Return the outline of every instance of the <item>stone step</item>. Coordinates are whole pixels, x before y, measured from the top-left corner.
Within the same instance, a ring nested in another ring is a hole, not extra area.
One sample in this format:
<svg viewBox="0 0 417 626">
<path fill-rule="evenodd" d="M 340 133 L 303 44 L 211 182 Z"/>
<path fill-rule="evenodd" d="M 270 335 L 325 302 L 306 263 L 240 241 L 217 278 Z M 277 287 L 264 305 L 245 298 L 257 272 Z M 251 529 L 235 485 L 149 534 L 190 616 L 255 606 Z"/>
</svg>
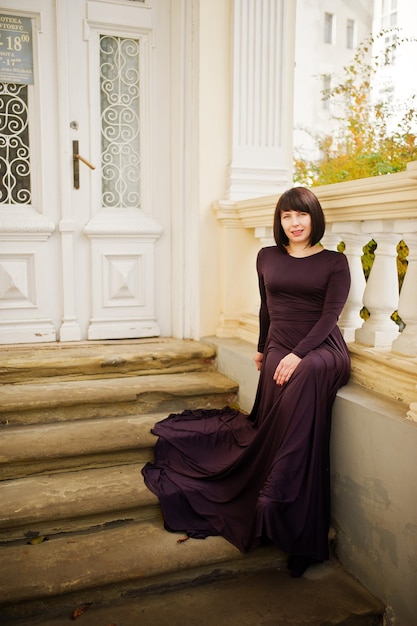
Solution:
<svg viewBox="0 0 417 626">
<path fill-rule="evenodd" d="M 149 432 L 153 424 L 170 413 L 190 408 L 219 408 L 236 402 L 237 384 L 214 370 L 216 354 L 212 345 L 160 339 L 131 341 L 89 342 L 68 345 L 8 346 L 3 350 L 0 371 L 1 404 L 0 409 L 0 543 L 0 623 L 43 624 L 45 615 L 51 611 L 64 611 L 64 621 L 68 621 L 74 608 L 83 604 L 116 602 L 124 598 L 157 598 L 171 590 L 195 588 L 202 580 L 231 579 L 240 573 L 280 571 L 289 580 L 284 555 L 274 548 L 263 546 L 244 556 L 221 537 L 184 541 L 185 536 L 164 531 L 158 500 L 145 488 L 141 474 L 142 464 L 151 458 L 155 439 Z M 142 624 L 156 626 L 155 617 L 141 606 L 131 622 L 120 621 L 127 626 Z M 351 621 L 351 615 L 345 612 L 340 620 L 325 623 L 377 624 L 381 621 Z M 326 573 L 328 564 L 313 569 Z M 370 616 L 372 602 L 364 600 Z M 194 626 L 194 614 L 189 622 L 177 622 Z M 171 620 L 162 624 L 175 625 Z"/>
<path fill-rule="evenodd" d="M 290 578 L 282 561 L 273 567 L 269 564 L 256 571 L 237 570 L 226 563 L 212 575 L 201 576 L 186 583 L 169 587 L 156 588 L 153 592 L 135 593 L 118 600 L 103 601 L 79 606 L 73 605 L 37 616 L 2 621 L 2 626 L 63 626 L 68 623 L 73 615 L 80 612 L 81 624 L 88 626 L 234 626 L 362 626 L 383 626 L 385 609 L 382 603 L 374 597 L 343 569 L 336 560 L 308 571 L 302 580 Z M 238 561 L 238 565 L 247 567 L 248 561 Z"/>
<path fill-rule="evenodd" d="M 189 576 L 185 571 L 203 567 L 208 571 L 217 569 L 220 563 L 244 558 L 238 550 L 221 537 L 210 537 L 205 540 L 189 540 L 178 544 L 183 535 L 166 532 L 161 521 L 156 520 L 147 522 L 135 522 L 94 532 L 58 536 L 34 545 L 25 543 L 2 546 L 0 550 L 0 583 L 1 593 L 0 606 L 8 605 L 11 612 L 18 612 L 24 602 L 39 602 L 75 593 L 78 603 L 118 594 L 133 589 L 146 589 L 163 580 L 166 575 Z"/>
<path fill-rule="evenodd" d="M 145 487 L 141 472 L 143 464 L 131 464 L 118 466 L 37 476 L 0 482 L 0 542 L 9 542 L 19 540 L 26 540 L 41 536 L 50 539 L 52 535 L 63 533 L 83 531 L 116 523 L 120 524 L 128 521 L 160 518 L 159 500 Z"/>
<path fill-rule="evenodd" d="M 167 415 L 162 413 L 142 416 L 113 417 L 21 426 L 11 426 L 3 428 L 0 437 L 0 480 L 4 480 L 67 470 L 75 470 L 148 461 L 152 458 L 152 450 L 156 439 L 150 432 L 155 422 Z"/>
<path fill-rule="evenodd" d="M 318 624 L 362 626 L 382 626 L 384 606 L 334 561 L 310 568 L 301 580 L 288 577 L 285 555 L 272 547 L 260 547 L 245 556 L 219 536 L 181 542 L 182 535 L 165 532 L 161 522 L 142 523 L 71 537 L 60 537 L 35 545 L 7 546 L 0 551 L 0 621 L 6 626 L 59 626 L 70 621 L 75 609 L 84 605 L 91 608 L 81 617 L 88 626 L 101 626 L 113 624 L 153 626 L 214 626 L 220 624 L 252 626 L 256 624 Z"/>
<path fill-rule="evenodd" d="M 45 378 L 59 378 L 63 380 L 69 380 L 119 377 L 123 375 L 144 375 L 160 373 L 195 371 L 213 368 L 216 355 L 216 348 L 208 343 L 186 340 L 177 340 L 169 338 L 147 339 L 44 344 L 32 345 L 2 345 L 2 360 L 0 368 L 0 383 L 43 382 Z"/>
<path fill-rule="evenodd" d="M 53 379 L 47 383 L 1 384 L 0 425 L 10 425 L 44 423 L 113 416 L 126 416 L 147 414 L 153 412 L 173 412 L 191 408 L 218 408 L 235 402 L 238 385 L 233 381 L 215 371 L 192 371 L 181 373 L 116 377 L 105 379 L 94 379 L 70 381 L 57 381 Z"/>
</svg>

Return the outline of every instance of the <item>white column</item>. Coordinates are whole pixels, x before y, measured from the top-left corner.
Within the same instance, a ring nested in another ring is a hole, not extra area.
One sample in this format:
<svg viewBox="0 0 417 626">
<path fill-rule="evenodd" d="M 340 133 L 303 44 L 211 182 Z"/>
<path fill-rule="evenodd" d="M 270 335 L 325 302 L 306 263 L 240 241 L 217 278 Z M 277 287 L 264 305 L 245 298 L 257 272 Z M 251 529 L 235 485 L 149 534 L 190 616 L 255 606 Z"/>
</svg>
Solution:
<svg viewBox="0 0 417 626">
<path fill-rule="evenodd" d="M 399 239 L 398 235 L 392 233 L 392 224 L 384 223 L 383 232 L 379 232 L 373 237 L 377 242 L 374 262 L 365 289 L 363 303 L 370 312 L 370 318 L 363 323 L 362 327 L 356 330 L 355 335 L 356 342 L 375 347 L 386 347 L 391 346 L 392 342 L 398 335 L 398 329 L 395 322 L 389 318 L 398 306 L 398 275 L 396 263 L 397 252 L 396 247 Z"/>
<path fill-rule="evenodd" d="M 273 194 L 281 192 L 292 184 L 293 83 L 296 3 L 292 0 L 234 0 L 233 99 L 233 120 L 232 159 L 230 171 L 229 199 L 236 200 Z"/>
<path fill-rule="evenodd" d="M 409 253 L 407 258 L 408 264 L 402 287 L 399 301 L 398 312 L 405 325 L 405 329 L 392 344 L 392 350 L 401 354 L 414 357 L 417 357 L 417 232 L 410 234 L 405 234 L 403 238 L 409 249 Z"/>
</svg>

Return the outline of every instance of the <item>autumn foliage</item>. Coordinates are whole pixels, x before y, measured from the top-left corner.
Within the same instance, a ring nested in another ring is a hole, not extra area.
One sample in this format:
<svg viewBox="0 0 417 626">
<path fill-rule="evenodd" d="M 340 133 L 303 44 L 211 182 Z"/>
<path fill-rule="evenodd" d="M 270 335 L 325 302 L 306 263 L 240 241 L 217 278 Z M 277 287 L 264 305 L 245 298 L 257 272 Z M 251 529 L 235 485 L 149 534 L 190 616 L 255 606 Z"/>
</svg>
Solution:
<svg viewBox="0 0 417 626">
<path fill-rule="evenodd" d="M 322 96 L 330 100 L 329 109 L 332 121 L 336 126 L 336 130 L 331 134 L 314 138 L 321 155 L 317 161 L 310 161 L 300 157 L 294 158 L 294 182 L 308 186 L 322 185 L 403 171 L 409 161 L 417 159 L 417 110 L 414 95 L 409 102 L 396 103 L 377 100 L 374 93 L 375 80 L 381 70 L 385 70 L 395 56 L 397 48 L 406 42 L 410 43 L 410 39 L 391 38 L 391 44 L 378 56 L 370 57 L 369 53 L 376 38 L 370 37 L 358 47 L 352 63 L 344 68 L 344 79 Z M 377 37 L 385 37 L 388 31 L 382 31 Z"/>
</svg>

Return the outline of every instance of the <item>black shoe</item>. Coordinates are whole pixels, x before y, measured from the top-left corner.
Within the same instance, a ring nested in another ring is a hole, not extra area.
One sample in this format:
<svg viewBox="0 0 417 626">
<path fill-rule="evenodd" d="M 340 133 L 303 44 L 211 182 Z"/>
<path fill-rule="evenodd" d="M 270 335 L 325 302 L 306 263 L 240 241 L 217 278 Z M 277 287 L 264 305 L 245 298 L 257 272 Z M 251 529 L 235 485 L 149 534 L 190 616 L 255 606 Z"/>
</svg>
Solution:
<svg viewBox="0 0 417 626">
<path fill-rule="evenodd" d="M 311 557 L 299 555 L 291 555 L 288 560 L 287 566 L 290 571 L 290 575 L 294 578 L 298 578 L 302 577 L 305 572 L 310 565 L 317 564 L 322 562 Z"/>
</svg>

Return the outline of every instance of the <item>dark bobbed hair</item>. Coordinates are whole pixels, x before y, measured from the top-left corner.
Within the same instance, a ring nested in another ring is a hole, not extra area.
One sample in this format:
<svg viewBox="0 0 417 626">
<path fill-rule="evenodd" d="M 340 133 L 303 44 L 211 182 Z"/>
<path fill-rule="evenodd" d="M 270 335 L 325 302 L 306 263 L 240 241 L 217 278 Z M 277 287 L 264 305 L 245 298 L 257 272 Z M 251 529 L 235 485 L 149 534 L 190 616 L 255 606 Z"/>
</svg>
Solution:
<svg viewBox="0 0 417 626">
<path fill-rule="evenodd" d="M 325 231 L 325 217 L 320 202 L 314 193 L 308 189 L 303 187 L 295 187 L 288 190 L 281 195 L 277 203 L 275 211 L 273 228 L 274 238 L 277 245 L 282 251 L 286 251 L 285 247 L 289 242 L 288 238 L 285 234 L 281 224 L 281 214 L 288 211 L 307 212 L 311 217 L 311 233 L 309 245 L 312 246 L 321 241 Z"/>
</svg>

